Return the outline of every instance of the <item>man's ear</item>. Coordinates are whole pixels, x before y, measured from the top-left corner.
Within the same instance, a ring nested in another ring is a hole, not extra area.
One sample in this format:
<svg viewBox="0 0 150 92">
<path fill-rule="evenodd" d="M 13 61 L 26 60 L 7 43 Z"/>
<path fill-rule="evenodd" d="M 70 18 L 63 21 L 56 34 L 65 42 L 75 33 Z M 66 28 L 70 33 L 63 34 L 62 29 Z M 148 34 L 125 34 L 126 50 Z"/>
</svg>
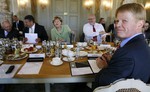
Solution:
<svg viewBox="0 0 150 92">
<path fill-rule="evenodd" d="M 143 28 L 143 27 L 145 23 L 145 21 L 143 20 L 139 20 L 137 24 L 138 29 L 139 28 Z"/>
</svg>

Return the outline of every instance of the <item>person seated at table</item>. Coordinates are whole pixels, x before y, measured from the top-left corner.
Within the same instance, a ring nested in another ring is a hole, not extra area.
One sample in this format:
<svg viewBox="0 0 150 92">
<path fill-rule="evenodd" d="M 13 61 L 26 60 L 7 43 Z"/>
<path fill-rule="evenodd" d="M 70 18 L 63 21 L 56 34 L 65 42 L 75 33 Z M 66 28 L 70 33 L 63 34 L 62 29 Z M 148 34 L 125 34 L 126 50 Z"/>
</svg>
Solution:
<svg viewBox="0 0 150 92">
<path fill-rule="evenodd" d="M 102 68 L 96 76 L 95 78 L 95 82 L 93 86 L 95 89 L 95 87 L 108 85 L 119 79 L 124 78 L 126 79 L 129 78 L 139 79 L 146 83 L 148 83 L 150 77 L 150 73 L 149 69 L 150 65 L 150 50 L 146 42 L 142 33 L 142 28 L 145 22 L 146 18 L 146 12 L 144 8 L 141 4 L 135 3 L 128 3 L 130 4 L 125 4 L 119 7 L 116 12 L 116 20 L 117 18 L 116 29 L 117 35 L 122 41 L 120 44 L 120 48 L 118 48 L 112 56 L 108 53 L 103 55 L 101 58 L 97 58 L 96 61 L 99 68 Z"/>
<path fill-rule="evenodd" d="M 117 22 L 116 18 L 113 23 L 109 25 L 108 30 L 105 32 L 110 33 L 111 33 L 111 35 L 106 37 L 106 41 L 112 41 L 112 42 L 116 39 L 118 39 L 116 33 L 115 27 Z M 110 36 L 111 36 L 111 37 L 110 38 Z"/>
<path fill-rule="evenodd" d="M 20 21 L 19 19 L 16 14 L 15 16 L 14 14 L 13 19 L 13 28 L 14 28 L 19 31 L 20 35 L 24 34 L 23 33 L 24 27 L 24 23 L 21 19 Z"/>
<path fill-rule="evenodd" d="M 10 39 L 15 38 L 19 39 L 19 35 L 20 36 L 18 31 L 15 29 L 13 29 L 12 24 L 8 21 L 10 20 L 5 19 L 7 20 L 3 20 L 1 24 L 2 27 L 0 31 L 0 38 L 9 38 Z"/>
<path fill-rule="evenodd" d="M 24 17 L 24 22 L 26 27 L 25 27 L 23 32 L 24 36 L 25 37 L 25 33 L 37 33 L 38 37 L 36 40 L 37 44 L 39 42 L 42 42 L 44 40 L 48 40 L 48 36 L 46 31 L 44 27 L 45 26 L 40 25 L 36 23 L 35 24 L 35 20 L 33 16 L 32 15 L 28 15 Z M 24 38 L 24 42 L 25 42 L 29 39 L 25 38 Z"/>
<path fill-rule="evenodd" d="M 146 39 L 150 40 L 150 25 L 149 21 L 146 21 L 143 28 L 144 28 L 144 35 Z"/>
<path fill-rule="evenodd" d="M 104 18 L 100 18 L 98 23 L 102 24 L 103 28 L 106 29 L 105 24 L 105 19 Z"/>
<path fill-rule="evenodd" d="M 51 38 L 53 41 L 57 41 L 66 42 L 70 43 L 70 37 L 71 33 L 75 33 L 72 31 L 71 30 L 68 25 L 63 25 L 62 23 L 63 21 L 60 17 L 56 16 L 55 15 L 53 22 L 54 28 L 51 29 Z"/>
<path fill-rule="evenodd" d="M 88 23 L 86 23 L 83 27 L 83 32 L 85 35 L 85 39 L 84 37 L 85 41 L 89 42 L 87 41 L 91 40 L 96 41 L 96 42 L 101 43 L 102 39 L 106 39 L 104 38 L 102 38 L 102 34 L 106 33 L 105 32 L 105 31 L 102 25 L 97 23 L 96 22 L 96 18 L 94 14 L 90 14 L 88 17 Z"/>
</svg>

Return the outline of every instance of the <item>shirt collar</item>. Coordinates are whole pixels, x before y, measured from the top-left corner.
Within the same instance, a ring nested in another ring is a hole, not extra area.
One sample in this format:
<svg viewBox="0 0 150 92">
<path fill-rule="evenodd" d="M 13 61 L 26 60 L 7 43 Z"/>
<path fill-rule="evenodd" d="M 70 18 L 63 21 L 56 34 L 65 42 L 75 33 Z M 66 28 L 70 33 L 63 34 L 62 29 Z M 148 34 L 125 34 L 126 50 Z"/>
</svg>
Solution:
<svg viewBox="0 0 150 92">
<path fill-rule="evenodd" d="M 35 23 L 34 23 L 31 28 L 34 29 L 35 29 Z"/>
<path fill-rule="evenodd" d="M 122 47 L 133 38 L 138 35 L 142 34 L 143 33 L 138 33 L 130 37 L 125 39 L 120 43 L 120 47 Z"/>
</svg>

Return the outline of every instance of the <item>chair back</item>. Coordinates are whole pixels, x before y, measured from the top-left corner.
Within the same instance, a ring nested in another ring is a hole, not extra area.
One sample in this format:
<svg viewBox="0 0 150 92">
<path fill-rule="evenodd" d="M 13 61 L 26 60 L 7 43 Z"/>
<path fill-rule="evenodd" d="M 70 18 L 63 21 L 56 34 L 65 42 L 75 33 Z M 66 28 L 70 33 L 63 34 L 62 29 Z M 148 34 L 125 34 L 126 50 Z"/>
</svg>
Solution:
<svg viewBox="0 0 150 92">
<path fill-rule="evenodd" d="M 150 86 L 149 86 L 140 80 L 130 79 L 125 79 L 127 80 L 122 80 L 111 84 L 107 86 L 104 86 L 96 88 L 93 92 L 150 92 Z"/>
<path fill-rule="evenodd" d="M 71 33 L 70 36 L 70 43 L 72 44 L 77 41 L 75 40 L 76 38 L 76 37 L 75 33 Z"/>
</svg>

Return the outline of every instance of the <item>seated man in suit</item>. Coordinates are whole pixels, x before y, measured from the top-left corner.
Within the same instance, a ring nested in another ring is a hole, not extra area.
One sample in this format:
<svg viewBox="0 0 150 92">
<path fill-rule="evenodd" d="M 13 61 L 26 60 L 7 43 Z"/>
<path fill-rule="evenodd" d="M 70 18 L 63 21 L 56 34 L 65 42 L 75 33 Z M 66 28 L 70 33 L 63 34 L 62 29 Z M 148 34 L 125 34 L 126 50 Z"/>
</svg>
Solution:
<svg viewBox="0 0 150 92">
<path fill-rule="evenodd" d="M 114 20 L 114 23 L 113 23 L 109 25 L 108 30 L 106 31 L 107 33 L 112 33 L 110 38 L 110 36 L 108 36 L 106 38 L 107 41 L 109 42 L 110 41 L 111 42 L 112 41 L 113 42 L 115 39 L 117 39 L 116 30 L 115 30 L 115 26 L 117 22 L 117 20 Z M 111 38 L 111 39 L 110 39 Z"/>
<path fill-rule="evenodd" d="M 142 28 L 145 22 L 146 18 L 146 12 L 144 8 L 141 4 L 135 3 L 128 3 L 130 4 L 125 4 L 119 7 L 116 12 L 117 23 L 116 24 L 116 29 L 117 35 L 122 41 L 119 48 L 116 50 L 112 57 L 108 54 L 104 54 L 101 58 L 98 58 L 96 59 L 98 67 L 103 69 L 96 75 L 94 87 L 109 85 L 111 83 L 119 79 L 124 78 L 130 78 L 139 79 L 146 83 L 147 83 L 150 77 L 150 73 L 149 69 L 150 65 L 150 50 L 146 42 L 142 33 Z"/>
<path fill-rule="evenodd" d="M 44 40 L 48 40 L 48 36 L 46 31 L 44 27 L 45 26 L 38 25 L 40 24 L 35 23 L 34 17 L 31 15 L 27 15 L 26 17 L 25 15 L 24 21 L 26 28 L 25 26 L 23 33 L 25 37 L 25 33 L 37 33 L 38 37 L 36 40 L 37 43 L 43 41 Z M 24 42 L 25 42 L 29 39 L 26 38 L 24 38 Z"/>
<path fill-rule="evenodd" d="M 92 40 L 98 42 L 96 43 L 101 43 L 102 39 L 102 36 L 99 34 L 104 34 L 105 32 L 105 31 L 102 25 L 97 23 L 96 24 L 96 19 L 95 15 L 92 14 L 88 16 L 88 23 L 85 24 L 83 28 L 83 32 L 85 35 L 85 41 L 87 41 Z"/>
<path fill-rule="evenodd" d="M 24 34 L 23 33 L 24 27 L 24 23 L 21 19 L 20 21 L 19 19 L 16 14 L 15 16 L 14 14 L 13 19 L 13 28 L 14 28 L 19 31 L 20 35 Z"/>
<path fill-rule="evenodd" d="M 146 21 L 143 27 L 144 31 L 144 35 L 146 40 L 147 39 L 150 40 L 150 25 L 149 21 Z"/>
<path fill-rule="evenodd" d="M 19 40 L 19 36 L 20 36 L 18 31 L 15 29 L 13 29 L 11 23 L 10 24 L 9 20 L 4 20 L 4 22 L 3 20 L 1 24 L 2 28 L 0 31 L 0 38 L 7 38 L 11 39 L 14 38 L 18 38 Z"/>
</svg>

